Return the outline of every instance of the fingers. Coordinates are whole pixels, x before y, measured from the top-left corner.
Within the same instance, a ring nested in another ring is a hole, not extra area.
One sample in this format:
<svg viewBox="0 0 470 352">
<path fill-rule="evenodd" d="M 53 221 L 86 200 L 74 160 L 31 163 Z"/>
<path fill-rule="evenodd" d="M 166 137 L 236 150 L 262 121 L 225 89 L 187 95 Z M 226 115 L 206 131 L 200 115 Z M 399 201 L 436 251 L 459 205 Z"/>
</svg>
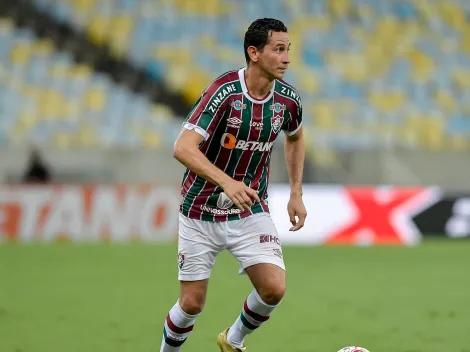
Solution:
<svg viewBox="0 0 470 352">
<path fill-rule="evenodd" d="M 257 202 L 261 202 L 258 194 L 258 191 L 256 191 L 252 189 L 247 187 L 247 190 L 246 191 L 248 195 L 249 195 L 251 199 L 255 199 Z"/>
<path fill-rule="evenodd" d="M 252 202 L 250 198 L 244 193 L 239 193 L 241 194 L 237 194 L 233 197 L 237 200 L 236 204 L 234 200 L 234 203 L 238 206 L 240 210 L 245 211 L 245 210 L 249 210 L 252 204 Z"/>
<path fill-rule="evenodd" d="M 254 201 L 260 202 L 260 199 L 258 195 L 258 191 L 252 189 L 247 186 L 242 182 L 237 182 L 232 189 L 228 189 L 224 190 L 225 192 L 237 207 L 239 210 L 246 211 L 250 209 L 254 203 Z"/>
<path fill-rule="evenodd" d="M 295 226 L 297 223 L 295 216 L 295 211 L 289 207 L 288 210 L 288 212 L 291 224 Z"/>
<path fill-rule="evenodd" d="M 298 220 L 297 224 L 293 224 L 294 226 L 289 230 L 294 232 L 299 230 L 304 226 L 306 217 L 307 215 L 306 213 L 302 213 L 297 215 L 298 216 Z"/>
<path fill-rule="evenodd" d="M 234 196 L 231 198 L 233 202 L 237 207 L 239 209 L 242 211 L 244 211 L 244 209 L 239 199 L 237 198 L 239 197 Z"/>
</svg>

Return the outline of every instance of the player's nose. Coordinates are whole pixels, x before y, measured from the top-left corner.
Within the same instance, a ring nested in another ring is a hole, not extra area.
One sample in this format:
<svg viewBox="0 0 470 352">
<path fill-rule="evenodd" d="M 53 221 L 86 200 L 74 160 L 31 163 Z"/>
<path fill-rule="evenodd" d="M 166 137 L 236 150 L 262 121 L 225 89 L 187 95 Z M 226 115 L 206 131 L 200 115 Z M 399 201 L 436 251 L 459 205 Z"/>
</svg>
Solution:
<svg viewBox="0 0 470 352">
<path fill-rule="evenodd" d="M 285 51 L 285 52 L 282 59 L 283 60 L 283 64 L 288 65 L 290 63 L 290 59 L 289 55 L 287 51 Z"/>
</svg>

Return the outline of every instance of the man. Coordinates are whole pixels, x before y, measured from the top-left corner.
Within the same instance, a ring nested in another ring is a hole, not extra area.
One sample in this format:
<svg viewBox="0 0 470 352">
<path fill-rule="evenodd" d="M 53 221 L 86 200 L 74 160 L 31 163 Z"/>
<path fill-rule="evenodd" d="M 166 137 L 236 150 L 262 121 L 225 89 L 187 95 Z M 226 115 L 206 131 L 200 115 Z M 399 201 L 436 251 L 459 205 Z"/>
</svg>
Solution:
<svg viewBox="0 0 470 352">
<path fill-rule="evenodd" d="M 269 213 L 267 191 L 271 150 L 274 142 L 281 130 L 286 133 L 285 156 L 291 187 L 291 196 L 288 205 L 288 213 L 293 226 L 290 231 L 296 231 L 303 227 L 306 216 L 301 187 L 304 161 L 304 147 L 302 127 L 302 106 L 298 92 L 282 80 L 290 61 L 288 53 L 290 45 L 286 28 L 282 22 L 274 19 L 259 19 L 250 25 L 245 35 L 244 47 L 247 67 L 239 70 L 226 73 L 218 78 L 205 90 L 185 121 L 183 130 L 175 143 L 174 157 L 187 167 L 183 180 L 178 252 L 180 297 L 169 313 L 165 322 L 161 352 L 179 351 L 192 330 L 196 319 L 203 309 L 211 270 L 217 254 L 226 249 L 237 258 L 241 266 L 240 273 L 246 273 L 255 287 L 243 304 L 241 314 L 232 325 L 218 336 L 217 343 L 222 352 L 245 351 L 244 338 L 267 320 L 283 298 L 285 290 L 285 270 L 278 234 Z"/>
</svg>

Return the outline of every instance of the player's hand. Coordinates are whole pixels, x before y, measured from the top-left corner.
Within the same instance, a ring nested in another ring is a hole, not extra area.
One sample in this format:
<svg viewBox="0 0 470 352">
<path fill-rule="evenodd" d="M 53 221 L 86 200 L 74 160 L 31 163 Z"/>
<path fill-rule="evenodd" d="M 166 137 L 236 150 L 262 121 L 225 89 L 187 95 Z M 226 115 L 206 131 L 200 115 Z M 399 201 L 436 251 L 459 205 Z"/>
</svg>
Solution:
<svg viewBox="0 0 470 352">
<path fill-rule="evenodd" d="M 225 193 L 241 211 L 249 210 L 255 201 L 260 202 L 259 195 L 258 197 L 258 192 L 246 186 L 243 182 L 233 180 L 223 187 Z"/>
<path fill-rule="evenodd" d="M 289 231 L 297 231 L 303 227 L 307 216 L 307 212 L 302 199 L 301 195 L 296 195 L 290 197 L 287 208 L 291 223 L 292 223 L 293 227 L 291 227 Z"/>
</svg>

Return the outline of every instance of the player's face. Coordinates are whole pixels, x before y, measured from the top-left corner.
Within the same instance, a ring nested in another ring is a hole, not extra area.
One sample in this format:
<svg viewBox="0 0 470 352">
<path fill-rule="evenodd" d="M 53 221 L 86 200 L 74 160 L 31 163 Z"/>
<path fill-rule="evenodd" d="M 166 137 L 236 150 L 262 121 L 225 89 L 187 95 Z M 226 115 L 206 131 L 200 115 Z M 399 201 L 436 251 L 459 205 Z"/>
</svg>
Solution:
<svg viewBox="0 0 470 352">
<path fill-rule="evenodd" d="M 262 70 L 271 77 L 275 79 L 282 79 L 284 76 L 290 62 L 289 55 L 290 44 L 288 34 L 284 32 L 272 32 L 267 43 L 259 57 L 259 65 Z"/>
</svg>

